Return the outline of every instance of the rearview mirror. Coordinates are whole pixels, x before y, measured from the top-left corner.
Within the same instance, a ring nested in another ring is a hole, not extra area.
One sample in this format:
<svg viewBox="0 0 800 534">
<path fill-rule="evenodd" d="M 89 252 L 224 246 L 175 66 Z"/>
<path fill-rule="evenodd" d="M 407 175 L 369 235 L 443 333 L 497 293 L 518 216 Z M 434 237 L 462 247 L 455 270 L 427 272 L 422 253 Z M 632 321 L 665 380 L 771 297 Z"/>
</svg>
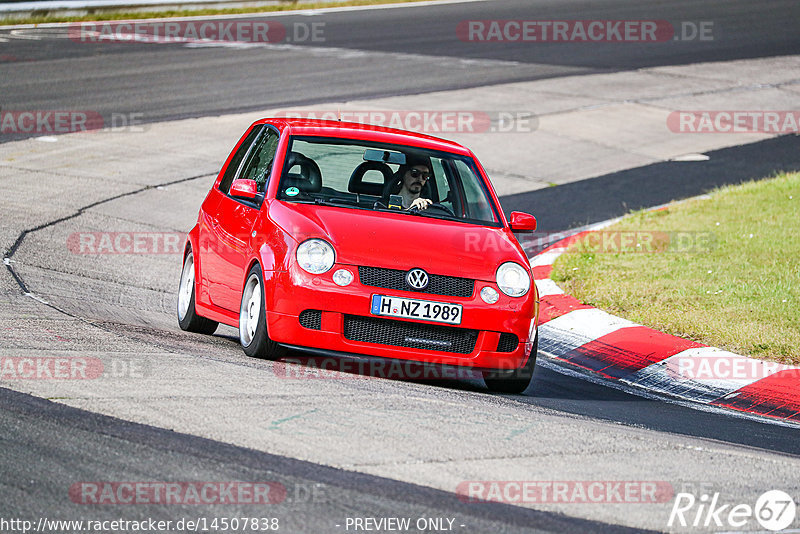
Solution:
<svg viewBox="0 0 800 534">
<path fill-rule="evenodd" d="M 230 190 L 230 195 L 233 197 L 249 200 L 255 200 L 257 193 L 257 184 L 255 180 L 247 179 L 238 179 L 233 181 Z"/>
<path fill-rule="evenodd" d="M 534 232 L 537 226 L 537 222 L 534 216 L 527 213 L 514 211 L 516 212 L 511 212 L 510 223 L 511 230 L 515 232 Z"/>
<path fill-rule="evenodd" d="M 399 164 L 401 165 L 406 163 L 406 155 L 402 153 L 375 149 L 366 149 L 363 158 L 366 161 L 371 161 L 388 163 Z"/>
</svg>

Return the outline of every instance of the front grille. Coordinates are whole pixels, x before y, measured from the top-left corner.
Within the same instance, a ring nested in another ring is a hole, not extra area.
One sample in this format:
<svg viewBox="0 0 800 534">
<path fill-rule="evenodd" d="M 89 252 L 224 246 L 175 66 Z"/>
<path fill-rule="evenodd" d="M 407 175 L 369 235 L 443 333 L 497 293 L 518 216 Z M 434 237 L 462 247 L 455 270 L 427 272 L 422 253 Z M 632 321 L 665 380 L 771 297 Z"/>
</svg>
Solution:
<svg viewBox="0 0 800 534">
<path fill-rule="evenodd" d="M 321 328 L 321 316 L 322 312 L 318 310 L 305 310 L 299 314 L 299 321 L 302 326 L 309 329 L 320 330 Z"/>
<path fill-rule="evenodd" d="M 497 352 L 513 352 L 517 347 L 519 343 L 519 338 L 515 334 L 511 333 L 501 333 L 498 345 Z"/>
<path fill-rule="evenodd" d="M 469 354 L 474 350 L 478 335 L 478 330 L 425 324 L 385 319 L 346 315 L 344 319 L 344 338 L 354 341 L 364 342 L 436 351 Z"/>
<path fill-rule="evenodd" d="M 429 274 L 429 284 L 425 289 L 421 290 L 414 289 L 408 286 L 405 280 L 407 271 L 381 268 L 359 266 L 359 279 L 363 285 L 403 291 L 410 291 L 456 297 L 469 297 L 473 295 L 474 280 L 466 278 Z"/>
</svg>

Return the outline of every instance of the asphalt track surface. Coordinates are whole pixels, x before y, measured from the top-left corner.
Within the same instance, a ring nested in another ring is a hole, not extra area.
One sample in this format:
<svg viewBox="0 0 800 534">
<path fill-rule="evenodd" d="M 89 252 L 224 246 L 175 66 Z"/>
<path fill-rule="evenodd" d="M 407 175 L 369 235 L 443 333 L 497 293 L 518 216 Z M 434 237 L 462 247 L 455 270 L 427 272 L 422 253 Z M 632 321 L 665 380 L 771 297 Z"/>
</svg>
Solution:
<svg viewBox="0 0 800 534">
<path fill-rule="evenodd" d="M 293 49 L 187 48 L 181 45 L 91 45 L 75 43 L 42 30 L 41 39 L 9 38 L 2 46 L 4 62 L 0 64 L 0 92 L 4 109 L 93 109 L 105 114 L 143 112 L 149 121 L 370 96 L 405 94 L 558 76 L 704 61 L 769 56 L 799 52 L 800 42 L 795 26 L 800 7 L 796 2 L 753 3 L 749 2 L 659 2 L 630 4 L 626 2 L 532 2 L 496 1 L 410 9 L 363 11 L 320 15 L 326 24 L 326 41 L 312 46 L 332 49 L 336 62 L 323 52 L 311 57 Z M 312 503 L 289 499 L 280 510 L 282 517 L 291 517 L 287 531 L 322 532 L 330 530 L 331 518 L 350 516 L 458 516 L 475 532 L 589 532 L 626 531 L 623 527 L 505 505 L 464 506 L 453 494 L 393 480 L 341 470 L 98 415 L 6 390 L 0 390 L 1 457 L 0 484 L 4 489 L 0 515 L 118 518 L 118 508 L 79 508 L 64 500 L 66 489 L 74 480 L 280 480 L 289 490 L 321 484 L 332 490 Z M 504 208 L 534 210 L 546 231 L 557 231 L 618 215 L 628 210 L 701 193 L 717 184 L 734 183 L 779 169 L 800 169 L 797 143 L 791 136 L 714 153 L 714 172 L 688 177 L 675 188 L 659 188 L 672 163 L 664 163 L 550 189 L 503 198 Z M 709 445 L 722 444 L 757 454 L 760 449 L 793 457 L 800 455 L 796 430 L 638 397 L 538 367 L 533 394 L 512 399 L 515 404 L 662 433 L 687 436 Z M 620 19 L 712 20 L 725 31 L 711 43 L 675 43 L 667 47 L 628 45 L 527 46 L 513 43 L 467 46 L 456 38 L 453 28 L 464 19 L 573 19 L 577 10 L 581 18 Z M 186 516 L 231 514 L 231 510 L 154 507 L 148 515 L 169 519 Z M 426 386 L 456 395 L 482 390 L 480 385 L 467 382 Z M 344 57 L 340 49 L 366 51 L 372 55 Z M 235 340 L 218 336 L 216 342 L 235 349 Z M 307 17 L 281 17 L 284 24 L 307 21 Z M 633 179 L 644 180 L 651 187 L 627 187 Z M 156 338 L 163 332 L 153 327 L 147 334 Z M 392 390 L 396 384 L 387 380 L 380 387 Z M 461 58 L 481 62 L 460 64 Z"/>
<path fill-rule="evenodd" d="M 594 533 L 635 531 L 591 521 L 495 503 L 477 506 L 462 502 L 454 494 L 377 477 L 369 476 L 242 448 L 93 414 L 0 388 L 0 426 L 13 432 L 3 440 L 3 462 L 0 472 L 9 491 L 4 492 L 3 516 L 34 518 L 42 515 L 72 519 L 113 520 L 125 516 L 112 506 L 92 506 L 82 514 L 72 502 L 64 502 L 65 484 L 72 473 L 80 472 L 84 481 L 117 480 L 186 480 L 189 472 L 193 480 L 232 480 L 277 482 L 285 488 L 285 500 L 258 511 L 261 516 L 273 514 L 281 519 L 281 532 L 337 532 L 335 525 L 345 525 L 346 517 L 456 517 L 473 532 L 579 532 Z M 252 517 L 252 507 L 246 504 L 197 506 L 192 504 L 168 507 L 153 504 L 137 508 L 137 517 L 176 521 L 181 518 Z M 63 450 L 76 451 L 73 459 L 66 464 L 62 455 Z M 52 435 L 62 437 L 58 449 L 53 450 Z M 52 484 L 37 484 L 48 479 Z"/>
<path fill-rule="evenodd" d="M 800 4 L 791 0 L 774 0 L 767 4 L 745 0 L 678 1 L 561 1 L 496 0 L 410 8 L 367 10 L 284 16 L 247 16 L 247 20 L 274 21 L 286 27 L 289 41 L 266 47 L 197 48 L 186 44 L 89 43 L 72 41 L 66 28 L 0 30 L 0 79 L 0 106 L 6 110 L 92 110 L 104 116 L 135 113 L 145 122 L 392 95 L 403 95 L 579 74 L 619 71 L 658 66 L 795 54 L 800 47 L 796 23 L 800 16 Z M 462 21 L 487 19 L 590 20 L 664 20 L 677 29 L 676 37 L 682 37 L 684 24 L 711 23 L 712 40 L 675 40 L 663 43 L 463 42 L 456 31 Z M 301 38 L 311 23 L 323 23 L 321 39 Z M 4 140 L 20 138 L 5 134 Z"/>
</svg>

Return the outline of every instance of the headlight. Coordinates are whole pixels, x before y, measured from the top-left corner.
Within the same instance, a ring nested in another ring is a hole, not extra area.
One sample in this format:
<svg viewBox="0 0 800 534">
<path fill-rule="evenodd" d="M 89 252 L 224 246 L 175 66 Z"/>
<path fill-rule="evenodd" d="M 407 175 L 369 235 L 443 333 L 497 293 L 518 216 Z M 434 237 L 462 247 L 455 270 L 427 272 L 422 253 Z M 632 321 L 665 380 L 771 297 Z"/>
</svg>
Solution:
<svg viewBox="0 0 800 534">
<path fill-rule="evenodd" d="M 511 297 L 520 297 L 526 294 L 530 288 L 531 280 L 527 270 L 518 264 L 513 262 L 506 262 L 499 267 L 496 274 L 497 283 L 502 292 Z"/>
<path fill-rule="evenodd" d="M 333 247 L 325 241 L 320 239 L 309 239 L 300 244 L 297 250 L 296 255 L 298 263 L 302 269 L 312 274 L 321 274 L 327 271 L 334 265 L 335 259 L 335 253 Z"/>
</svg>

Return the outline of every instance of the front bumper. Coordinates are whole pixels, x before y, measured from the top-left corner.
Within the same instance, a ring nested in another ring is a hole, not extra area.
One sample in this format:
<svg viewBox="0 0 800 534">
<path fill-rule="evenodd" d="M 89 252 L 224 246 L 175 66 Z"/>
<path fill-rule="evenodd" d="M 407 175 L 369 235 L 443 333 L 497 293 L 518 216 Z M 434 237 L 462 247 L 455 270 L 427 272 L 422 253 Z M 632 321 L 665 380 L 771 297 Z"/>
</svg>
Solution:
<svg viewBox="0 0 800 534">
<path fill-rule="evenodd" d="M 311 275 L 294 266 L 290 271 L 268 271 L 264 273 L 267 326 L 270 339 L 283 344 L 438 364 L 464 366 L 480 369 L 515 369 L 523 366 L 529 358 L 535 336 L 535 320 L 538 310 L 535 286 L 522 298 L 511 298 L 501 293 L 500 300 L 493 305 L 486 304 L 478 295 L 483 286 L 497 287 L 492 283 L 477 281 L 472 296 L 463 298 L 389 289 L 362 285 L 359 279 L 357 267 L 338 264 L 322 275 Z M 370 314 L 371 297 L 376 294 L 462 305 L 462 324 L 454 326 L 424 321 L 380 317 Z M 338 268 L 348 268 L 356 278 L 349 286 L 341 287 L 333 283 L 332 276 Z"/>
</svg>

